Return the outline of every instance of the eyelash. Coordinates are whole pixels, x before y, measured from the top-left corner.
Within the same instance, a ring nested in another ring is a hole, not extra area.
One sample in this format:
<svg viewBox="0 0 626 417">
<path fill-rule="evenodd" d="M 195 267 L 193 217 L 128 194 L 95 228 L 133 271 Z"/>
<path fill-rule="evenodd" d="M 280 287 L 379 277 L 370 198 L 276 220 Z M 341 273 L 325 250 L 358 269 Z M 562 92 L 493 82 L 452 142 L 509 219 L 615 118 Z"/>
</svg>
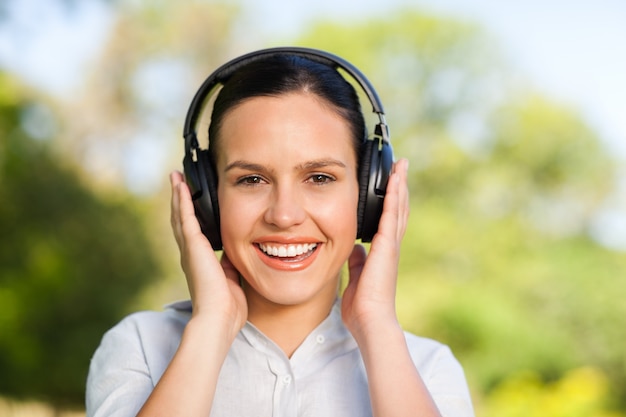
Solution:
<svg viewBox="0 0 626 417">
<path fill-rule="evenodd" d="M 261 176 L 257 175 L 249 175 L 238 179 L 236 183 L 239 185 L 250 186 L 255 186 L 261 184 L 264 180 Z"/>
<path fill-rule="evenodd" d="M 330 183 L 335 181 L 336 179 L 333 177 L 329 175 L 325 174 L 314 174 L 309 177 L 307 181 L 309 181 L 317 185 L 322 185 Z"/>
<path fill-rule="evenodd" d="M 309 182 L 315 185 L 324 185 L 336 181 L 335 177 L 325 174 L 313 174 L 307 178 L 306 182 Z M 265 181 L 264 178 L 258 175 L 250 175 L 238 179 L 236 183 L 239 185 L 248 186 L 255 186 L 260 184 Z"/>
</svg>

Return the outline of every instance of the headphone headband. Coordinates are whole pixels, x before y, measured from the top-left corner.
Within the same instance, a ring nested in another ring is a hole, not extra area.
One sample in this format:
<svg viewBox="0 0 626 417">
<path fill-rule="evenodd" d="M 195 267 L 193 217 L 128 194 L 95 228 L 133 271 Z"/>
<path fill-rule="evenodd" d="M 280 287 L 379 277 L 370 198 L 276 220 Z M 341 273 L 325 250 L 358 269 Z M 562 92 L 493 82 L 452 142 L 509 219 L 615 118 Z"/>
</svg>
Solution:
<svg viewBox="0 0 626 417">
<path fill-rule="evenodd" d="M 242 55 L 222 65 L 205 80 L 196 93 L 191 103 L 185 121 L 183 133 L 185 140 L 185 147 L 187 151 L 198 148 L 196 133 L 196 124 L 202 110 L 204 102 L 218 84 L 225 84 L 237 70 L 250 63 L 268 57 L 278 55 L 297 55 L 328 66 L 346 71 L 359 85 L 366 94 L 373 108 L 373 112 L 377 114 L 380 120 L 381 132 L 377 132 L 387 142 L 389 137 L 385 122 L 383 105 L 373 86 L 361 71 L 343 58 L 327 52 L 311 48 L 297 47 L 277 47 L 259 50 Z"/>
<path fill-rule="evenodd" d="M 379 120 L 370 139 L 365 138 L 360 150 L 358 179 L 359 187 L 359 200 L 357 210 L 357 237 L 364 242 L 370 242 L 377 230 L 387 186 L 393 163 L 393 153 L 389 140 L 389 131 L 385 121 L 383 106 L 374 88 L 360 70 L 345 60 L 330 53 L 314 49 L 298 47 L 280 47 L 260 50 L 243 55 L 222 65 L 205 80 L 193 98 L 185 120 L 183 135 L 185 142 L 185 156 L 183 160 L 185 178 L 191 192 L 196 216 L 203 232 L 207 237 L 215 251 L 222 249 L 219 208 L 217 193 L 217 175 L 210 158 L 208 149 L 200 149 L 196 134 L 196 126 L 206 101 L 215 91 L 218 85 L 224 85 L 239 70 L 246 65 L 264 58 L 282 55 L 299 56 L 322 64 L 338 71 L 342 70 L 355 80 L 366 94 Z"/>
</svg>

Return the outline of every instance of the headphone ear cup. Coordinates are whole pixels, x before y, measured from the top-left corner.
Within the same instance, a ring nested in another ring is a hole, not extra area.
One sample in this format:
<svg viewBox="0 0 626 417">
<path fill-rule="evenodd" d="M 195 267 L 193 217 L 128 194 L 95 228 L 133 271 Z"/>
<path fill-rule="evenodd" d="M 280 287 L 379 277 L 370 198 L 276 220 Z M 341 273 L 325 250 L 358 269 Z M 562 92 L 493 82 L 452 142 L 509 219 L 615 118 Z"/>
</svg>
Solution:
<svg viewBox="0 0 626 417">
<path fill-rule="evenodd" d="M 371 242 L 378 229 L 379 222 L 382 212 L 387 186 L 393 163 L 393 152 L 391 147 L 388 142 L 382 140 L 382 146 L 378 140 L 367 140 L 364 147 L 361 161 L 359 185 L 359 203 L 357 215 L 358 225 L 358 229 L 357 238 L 360 238 L 362 242 Z"/>
<path fill-rule="evenodd" d="M 370 140 L 366 140 L 362 148 L 360 159 L 359 174 L 358 178 L 359 188 L 359 199 L 357 211 L 357 239 L 362 239 L 366 206 L 371 164 L 373 145 L 374 142 Z"/>
<path fill-rule="evenodd" d="M 190 156 L 185 156 L 184 161 L 184 166 L 186 179 L 192 193 L 194 207 L 195 213 L 203 233 L 208 239 L 211 245 L 214 250 L 221 250 L 222 246 L 219 213 L 219 207 L 217 197 L 217 186 L 216 175 L 211 163 L 207 150 L 199 150 L 197 153 L 197 161 L 193 162 Z"/>
</svg>

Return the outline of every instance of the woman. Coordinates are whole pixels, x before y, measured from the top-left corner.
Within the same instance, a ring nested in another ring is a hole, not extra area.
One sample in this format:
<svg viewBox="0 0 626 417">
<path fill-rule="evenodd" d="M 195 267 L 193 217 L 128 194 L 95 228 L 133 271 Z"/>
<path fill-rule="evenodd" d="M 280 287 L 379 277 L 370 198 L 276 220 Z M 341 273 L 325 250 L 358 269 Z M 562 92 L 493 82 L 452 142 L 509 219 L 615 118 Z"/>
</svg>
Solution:
<svg viewBox="0 0 626 417">
<path fill-rule="evenodd" d="M 360 188 L 359 180 L 366 127 L 355 90 L 332 66 L 286 51 L 242 64 L 229 78 L 217 96 L 211 115 L 209 157 L 215 177 L 223 254 L 219 260 L 196 217 L 190 189 L 179 171 L 171 174 L 172 197 L 171 220 L 192 302 L 175 304 L 164 312 L 142 312 L 128 317 L 106 334 L 92 361 L 87 388 L 87 413 L 91 416 L 434 416 L 472 416 L 473 411 L 462 369 L 446 346 L 402 332 L 395 313 L 395 293 L 400 246 L 408 217 L 407 160 L 398 160 L 391 170 L 377 233 L 373 238 L 369 254 L 356 242 Z M 349 282 L 340 299 L 338 295 L 342 265 L 348 264 Z"/>
</svg>

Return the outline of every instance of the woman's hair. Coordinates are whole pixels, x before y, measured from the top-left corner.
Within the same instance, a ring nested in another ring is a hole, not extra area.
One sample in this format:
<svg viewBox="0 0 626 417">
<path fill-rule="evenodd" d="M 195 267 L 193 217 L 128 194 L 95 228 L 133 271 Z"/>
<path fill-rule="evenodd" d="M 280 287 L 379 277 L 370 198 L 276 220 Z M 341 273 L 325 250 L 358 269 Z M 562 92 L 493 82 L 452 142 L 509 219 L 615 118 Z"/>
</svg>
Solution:
<svg viewBox="0 0 626 417">
<path fill-rule="evenodd" d="M 209 129 L 209 154 L 214 167 L 216 160 L 216 150 L 219 145 L 219 136 L 224 117 L 232 110 L 245 101 L 254 97 L 266 96 L 277 97 L 284 94 L 298 92 L 312 93 L 322 99 L 350 125 L 357 163 L 367 134 L 364 118 L 356 91 L 333 67 L 298 56 L 292 55 L 276 55 L 254 61 L 237 70 L 223 86 L 214 102 Z"/>
</svg>

